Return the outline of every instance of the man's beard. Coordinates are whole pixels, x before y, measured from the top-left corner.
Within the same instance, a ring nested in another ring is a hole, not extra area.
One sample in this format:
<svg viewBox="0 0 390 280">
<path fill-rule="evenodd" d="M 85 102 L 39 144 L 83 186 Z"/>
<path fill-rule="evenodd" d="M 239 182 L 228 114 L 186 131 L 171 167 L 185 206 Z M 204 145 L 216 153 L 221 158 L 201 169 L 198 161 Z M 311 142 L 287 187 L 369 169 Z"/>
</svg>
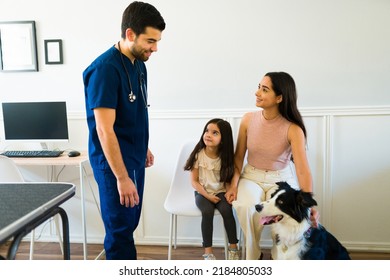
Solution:
<svg viewBox="0 0 390 280">
<path fill-rule="evenodd" d="M 146 56 L 145 56 L 143 51 L 139 49 L 138 50 L 136 46 L 133 46 L 133 48 L 131 50 L 132 53 L 136 60 L 137 59 L 145 62 L 146 61 L 150 58 Z"/>
</svg>

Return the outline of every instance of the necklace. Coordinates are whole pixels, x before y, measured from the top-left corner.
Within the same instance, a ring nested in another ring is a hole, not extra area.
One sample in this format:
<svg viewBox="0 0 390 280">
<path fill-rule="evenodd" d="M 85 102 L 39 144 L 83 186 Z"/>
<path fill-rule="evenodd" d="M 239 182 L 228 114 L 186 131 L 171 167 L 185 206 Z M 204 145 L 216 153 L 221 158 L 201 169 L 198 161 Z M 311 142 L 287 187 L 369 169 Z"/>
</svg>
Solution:
<svg viewBox="0 0 390 280">
<path fill-rule="evenodd" d="M 277 115 L 272 115 L 271 117 L 267 116 L 269 117 L 266 117 L 264 111 L 263 109 L 262 114 L 265 120 L 270 121 L 275 119 L 279 117 L 280 115 L 280 113 L 275 114 Z"/>
<path fill-rule="evenodd" d="M 151 106 L 147 104 L 147 94 L 146 83 L 144 77 L 144 75 L 140 70 L 136 60 L 135 59 L 134 64 L 137 68 L 137 74 L 138 74 L 141 92 L 145 106 L 145 108 Z M 124 62 L 123 55 L 124 55 L 121 50 L 120 43 L 118 40 L 118 48 L 120 52 L 120 56 L 122 65 L 125 71 L 127 77 L 130 90 L 130 92 L 128 96 L 130 102 L 132 103 L 136 100 L 136 96 L 133 92 L 130 76 Z"/>
</svg>

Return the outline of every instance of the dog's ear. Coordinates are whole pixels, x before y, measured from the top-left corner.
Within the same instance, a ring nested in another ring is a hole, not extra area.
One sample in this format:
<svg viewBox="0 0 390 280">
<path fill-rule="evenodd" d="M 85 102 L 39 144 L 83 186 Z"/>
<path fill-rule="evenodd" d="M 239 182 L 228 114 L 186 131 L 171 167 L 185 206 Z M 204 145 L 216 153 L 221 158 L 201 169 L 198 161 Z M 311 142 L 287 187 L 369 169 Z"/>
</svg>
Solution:
<svg viewBox="0 0 390 280">
<path fill-rule="evenodd" d="M 309 208 L 317 205 L 317 203 L 314 199 L 312 195 L 312 193 L 308 192 L 299 191 L 297 198 L 298 203 L 303 206 Z"/>
<path fill-rule="evenodd" d="M 283 181 L 279 181 L 279 182 L 274 183 L 279 187 L 272 192 L 270 197 L 272 198 L 279 192 L 277 191 L 284 190 L 287 192 L 293 190 L 289 184 L 287 182 Z"/>
<path fill-rule="evenodd" d="M 291 188 L 291 187 L 288 183 L 284 181 L 282 181 L 274 183 L 279 186 L 279 188 L 285 189 L 287 188 Z"/>
</svg>

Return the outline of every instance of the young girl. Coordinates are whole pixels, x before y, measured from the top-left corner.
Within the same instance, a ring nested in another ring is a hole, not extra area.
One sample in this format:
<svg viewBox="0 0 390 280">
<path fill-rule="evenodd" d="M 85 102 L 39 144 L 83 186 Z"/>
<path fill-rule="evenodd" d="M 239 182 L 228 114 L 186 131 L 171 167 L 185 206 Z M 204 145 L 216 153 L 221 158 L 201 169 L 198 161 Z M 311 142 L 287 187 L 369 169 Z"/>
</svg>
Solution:
<svg viewBox="0 0 390 280">
<path fill-rule="evenodd" d="M 234 149 L 231 125 L 226 121 L 222 119 L 211 119 L 205 126 L 201 137 L 188 159 L 184 169 L 191 171 L 191 183 L 195 190 L 195 198 L 196 204 L 202 213 L 201 232 L 202 230 L 203 245 L 206 253 L 202 256 L 206 260 L 215 260 L 212 247 L 213 221 L 215 207 L 221 213 L 229 241 L 228 260 L 239 260 L 239 255 L 237 245 L 237 241 L 236 225 L 232 210 L 232 205 L 228 203 L 225 197 L 225 193 L 230 186 L 230 182 L 234 174 Z"/>
</svg>

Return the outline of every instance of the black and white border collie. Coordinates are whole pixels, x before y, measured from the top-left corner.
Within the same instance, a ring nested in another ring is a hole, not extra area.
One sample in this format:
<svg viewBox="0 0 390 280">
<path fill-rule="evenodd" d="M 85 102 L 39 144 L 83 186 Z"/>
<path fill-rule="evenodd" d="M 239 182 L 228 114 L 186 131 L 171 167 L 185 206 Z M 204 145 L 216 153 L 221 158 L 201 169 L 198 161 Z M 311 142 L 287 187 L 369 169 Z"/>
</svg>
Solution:
<svg viewBox="0 0 390 280">
<path fill-rule="evenodd" d="M 272 235 L 274 242 L 271 252 L 272 259 L 279 260 L 297 260 L 301 259 L 306 260 L 342 260 L 351 259 L 345 247 L 330 233 L 321 225 L 316 228 L 311 227 L 310 218 L 310 208 L 318 204 L 313 198 L 311 193 L 295 190 L 287 182 L 277 182 L 278 187 L 269 200 L 263 202 L 255 206 L 256 210 L 260 213 L 261 217 L 260 222 L 265 225 L 272 225 Z"/>
</svg>

